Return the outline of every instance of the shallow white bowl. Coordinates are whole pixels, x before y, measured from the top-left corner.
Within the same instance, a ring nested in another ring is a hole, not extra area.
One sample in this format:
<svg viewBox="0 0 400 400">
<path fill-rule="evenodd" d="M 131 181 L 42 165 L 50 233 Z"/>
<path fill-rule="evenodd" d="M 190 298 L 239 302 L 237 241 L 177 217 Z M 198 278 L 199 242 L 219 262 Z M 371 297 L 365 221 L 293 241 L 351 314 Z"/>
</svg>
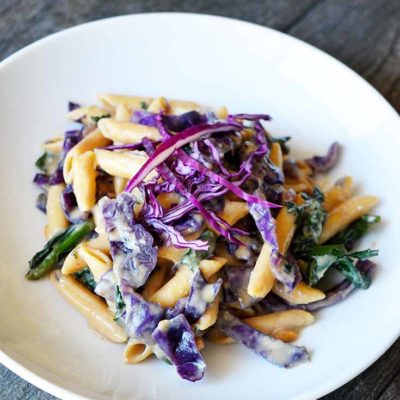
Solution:
<svg viewBox="0 0 400 400">
<path fill-rule="evenodd" d="M 13 55 L 0 65 L 1 142 L 0 175 L 2 191 L 0 211 L 1 234 L 0 241 L 0 361 L 27 380 L 60 398 L 127 399 L 239 399 L 243 398 L 285 400 L 316 398 L 342 385 L 370 365 L 395 341 L 400 331 L 399 300 L 400 267 L 398 259 L 400 215 L 398 211 L 399 191 L 400 120 L 394 110 L 376 91 L 349 69 L 325 54 L 300 41 L 275 31 L 247 23 L 216 17 L 185 14 L 146 14 L 108 19 L 67 30 L 40 41 Z M 205 355 L 208 368 L 205 379 L 194 384 L 179 379 L 173 368 L 154 359 L 136 366 L 123 366 L 121 358 L 123 347 L 105 342 L 91 332 L 84 321 L 58 294 L 48 281 L 27 282 L 24 278 L 28 260 L 45 243 L 42 237 L 44 218 L 33 206 L 37 192 L 31 183 L 34 161 L 39 154 L 39 144 L 48 137 L 62 134 L 66 127 L 65 114 L 67 100 L 92 103 L 100 91 L 191 99 L 214 105 L 227 105 L 233 112 L 268 112 L 275 118 L 269 127 L 273 134 L 293 136 L 292 146 L 298 154 L 307 155 L 324 151 L 332 141 L 337 140 L 345 146 L 340 165 L 334 170 L 333 177 L 352 174 L 360 192 L 380 195 L 382 201 L 378 210 L 384 222 L 366 238 L 363 244 L 380 248 L 379 270 L 370 289 L 356 292 L 341 304 L 318 313 L 316 323 L 304 331 L 299 342 L 307 346 L 312 354 L 312 362 L 290 370 L 276 368 L 238 345 L 219 347 L 207 344 Z"/>
</svg>

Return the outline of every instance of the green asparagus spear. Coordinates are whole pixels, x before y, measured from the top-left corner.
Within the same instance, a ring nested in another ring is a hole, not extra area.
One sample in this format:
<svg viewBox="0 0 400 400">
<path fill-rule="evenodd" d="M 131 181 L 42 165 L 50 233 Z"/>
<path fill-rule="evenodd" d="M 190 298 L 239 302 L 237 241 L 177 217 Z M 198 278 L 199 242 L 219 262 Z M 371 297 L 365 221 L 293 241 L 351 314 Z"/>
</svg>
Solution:
<svg viewBox="0 0 400 400">
<path fill-rule="evenodd" d="M 30 269 L 26 275 L 26 278 L 30 280 L 37 280 L 43 277 L 52 270 L 61 257 L 72 250 L 76 246 L 94 229 L 94 225 L 93 221 L 86 221 L 81 223 L 69 226 L 67 229 L 55 235 L 48 241 L 43 249 L 37 253 L 35 255 L 29 263 L 30 265 Z"/>
</svg>

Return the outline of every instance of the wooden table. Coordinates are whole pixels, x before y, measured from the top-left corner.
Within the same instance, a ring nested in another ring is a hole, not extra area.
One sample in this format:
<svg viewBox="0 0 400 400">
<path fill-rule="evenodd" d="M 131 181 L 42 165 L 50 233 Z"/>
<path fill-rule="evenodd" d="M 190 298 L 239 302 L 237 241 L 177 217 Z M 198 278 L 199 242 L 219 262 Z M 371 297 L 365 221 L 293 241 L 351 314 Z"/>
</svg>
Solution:
<svg viewBox="0 0 400 400">
<path fill-rule="evenodd" d="M 118 0 L 110 1 L 88 0 L 0 0 L 0 60 L 38 39 L 57 31 L 85 22 L 112 16 L 133 13 L 163 11 L 177 11 L 216 14 L 250 21 L 282 31 L 299 38 L 329 53 L 349 66 L 371 83 L 399 112 L 400 109 L 400 0 L 226 0 Z M 377 362 L 355 379 L 324 398 L 324 400 L 337 400 L 341 399 L 354 400 L 400 400 L 400 339 Z M 22 380 L 4 367 L 0 365 L 0 400 L 11 400 L 24 399 L 47 400 L 54 398 Z M 371 323 L 376 323 L 376 319 L 371 315 Z"/>
</svg>

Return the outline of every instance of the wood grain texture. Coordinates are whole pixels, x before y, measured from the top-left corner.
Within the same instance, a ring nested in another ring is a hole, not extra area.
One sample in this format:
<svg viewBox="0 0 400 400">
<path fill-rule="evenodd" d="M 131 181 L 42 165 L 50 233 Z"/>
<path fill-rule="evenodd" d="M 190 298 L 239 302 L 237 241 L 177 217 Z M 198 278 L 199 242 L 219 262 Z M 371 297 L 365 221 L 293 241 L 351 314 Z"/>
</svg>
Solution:
<svg viewBox="0 0 400 400">
<path fill-rule="evenodd" d="M 50 34 L 81 23 L 111 16 L 133 13 L 159 11 L 177 11 L 213 14 L 237 18 L 281 30 L 312 44 L 339 59 L 365 78 L 400 112 L 400 0 L 249 0 L 245 2 L 241 0 L 119 0 L 110 1 L 88 0 L 0 0 L 0 60 L 32 42 Z M 363 373 L 339 389 L 323 398 L 323 400 L 400 400 L 400 339 L 380 359 Z M 17 400 L 21 399 L 48 400 L 55 398 L 37 389 L 0 365 L 0 400 Z"/>
</svg>

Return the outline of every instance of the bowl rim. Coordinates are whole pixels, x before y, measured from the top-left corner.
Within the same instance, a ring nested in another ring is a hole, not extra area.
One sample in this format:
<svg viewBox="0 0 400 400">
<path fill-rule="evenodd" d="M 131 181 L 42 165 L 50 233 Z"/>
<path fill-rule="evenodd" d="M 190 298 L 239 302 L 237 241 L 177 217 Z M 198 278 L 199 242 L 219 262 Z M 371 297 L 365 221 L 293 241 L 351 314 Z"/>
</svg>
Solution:
<svg viewBox="0 0 400 400">
<path fill-rule="evenodd" d="M 255 23 L 241 20 L 234 18 L 203 13 L 181 12 L 153 12 L 119 15 L 87 22 L 58 31 L 35 41 L 10 55 L 0 62 L 0 74 L 8 65 L 18 61 L 28 54 L 73 32 L 84 31 L 96 25 L 109 24 L 122 20 L 158 17 L 189 18 L 195 18 L 226 22 L 233 24 L 240 24 L 248 28 L 268 31 L 272 34 L 279 36 L 283 39 L 295 42 L 300 46 L 307 48 L 336 66 L 346 72 L 351 79 L 356 79 L 366 87 L 368 87 L 369 93 L 381 102 L 385 102 L 387 112 L 391 112 L 393 119 L 400 123 L 400 116 L 389 102 L 370 83 L 349 67 L 324 51 L 302 40 L 272 28 Z M 334 377 L 322 387 L 310 390 L 297 396 L 295 400 L 303 400 L 316 399 L 334 391 L 360 374 L 381 357 L 394 343 L 400 337 L 400 319 L 397 328 L 393 329 L 392 333 L 387 332 L 387 340 L 381 343 L 369 356 L 364 358 L 363 363 L 349 370 L 344 374 Z M 85 400 L 90 400 L 90 398 L 78 394 L 46 379 L 21 364 L 8 355 L 0 342 L 0 363 L 26 381 L 46 392 L 62 399 Z"/>
</svg>

